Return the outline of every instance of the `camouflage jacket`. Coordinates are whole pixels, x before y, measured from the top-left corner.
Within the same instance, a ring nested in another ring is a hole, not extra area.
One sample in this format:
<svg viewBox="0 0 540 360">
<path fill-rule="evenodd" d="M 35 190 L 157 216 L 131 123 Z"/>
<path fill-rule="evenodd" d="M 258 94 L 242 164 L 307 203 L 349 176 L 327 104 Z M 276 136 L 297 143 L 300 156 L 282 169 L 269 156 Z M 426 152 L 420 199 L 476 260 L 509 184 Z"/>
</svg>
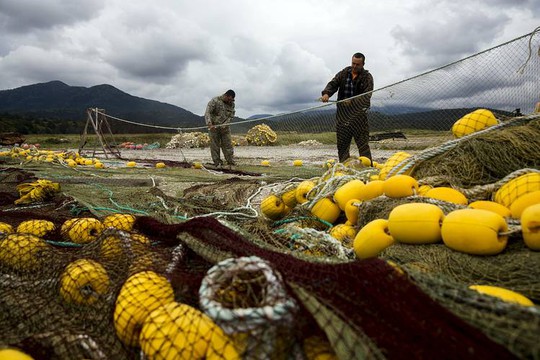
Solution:
<svg viewBox="0 0 540 360">
<path fill-rule="evenodd" d="M 233 118 L 235 114 L 235 104 L 233 103 L 229 105 L 223 101 L 223 95 L 212 98 L 209 102 L 206 109 L 205 116 L 205 120 L 207 125 L 212 125 L 229 124 Z"/>
<path fill-rule="evenodd" d="M 363 69 L 359 75 L 359 78 L 355 81 L 354 96 L 368 92 L 370 93 L 360 97 L 359 100 L 364 108 L 370 108 L 371 92 L 374 88 L 374 81 L 372 76 L 368 70 Z M 327 94 L 331 97 L 337 90 L 338 92 L 337 101 L 345 99 L 344 92 L 345 84 L 348 74 L 351 70 L 350 65 L 340 71 L 335 76 L 326 86 L 321 95 Z"/>
</svg>

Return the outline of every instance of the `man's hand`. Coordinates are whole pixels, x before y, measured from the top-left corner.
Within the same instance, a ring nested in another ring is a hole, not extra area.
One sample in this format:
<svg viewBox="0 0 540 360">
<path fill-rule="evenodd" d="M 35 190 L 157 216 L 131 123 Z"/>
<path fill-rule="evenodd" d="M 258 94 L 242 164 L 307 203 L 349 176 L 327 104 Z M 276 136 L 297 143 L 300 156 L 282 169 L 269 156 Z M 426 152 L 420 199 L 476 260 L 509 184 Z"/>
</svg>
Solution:
<svg viewBox="0 0 540 360">
<path fill-rule="evenodd" d="M 328 94 L 325 94 L 321 96 L 320 100 L 325 103 L 328 102 L 329 98 Z"/>
<path fill-rule="evenodd" d="M 213 131 L 215 128 L 215 126 L 211 124 L 209 125 L 208 126 L 209 131 Z"/>
</svg>

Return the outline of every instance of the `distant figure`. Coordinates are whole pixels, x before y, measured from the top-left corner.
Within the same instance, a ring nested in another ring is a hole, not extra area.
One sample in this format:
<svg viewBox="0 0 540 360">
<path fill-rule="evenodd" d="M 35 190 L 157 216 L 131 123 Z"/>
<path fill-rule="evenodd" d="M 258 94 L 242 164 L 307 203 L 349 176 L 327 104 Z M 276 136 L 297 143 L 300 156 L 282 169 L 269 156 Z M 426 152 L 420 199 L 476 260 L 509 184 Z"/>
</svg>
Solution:
<svg viewBox="0 0 540 360">
<path fill-rule="evenodd" d="M 537 113 L 540 113 L 540 102 L 538 102 L 537 104 L 536 102 L 535 111 L 533 112 Z"/>
<path fill-rule="evenodd" d="M 321 102 L 328 102 L 329 98 L 338 90 L 337 100 L 336 127 L 337 145 L 339 161 L 344 163 L 350 156 L 350 147 L 352 139 L 354 138 L 360 155 L 372 159 L 371 152 L 369 146 L 369 128 L 366 110 L 370 107 L 371 92 L 374 87 L 374 83 L 372 75 L 364 68 L 365 60 L 365 56 L 361 53 L 355 53 L 352 57 L 352 65 L 346 67 L 336 74 L 332 80 L 328 83 L 322 92 Z M 369 93 L 365 95 L 348 101 L 341 101 L 364 93 Z"/>
<path fill-rule="evenodd" d="M 227 90 L 224 94 L 213 98 L 208 103 L 205 114 L 205 120 L 209 130 L 211 156 L 215 167 L 221 167 L 223 163 L 220 157 L 220 149 L 223 153 L 228 166 L 232 166 L 236 165 L 233 157 L 234 153 L 229 125 L 235 114 L 235 92 L 232 90 Z"/>
</svg>

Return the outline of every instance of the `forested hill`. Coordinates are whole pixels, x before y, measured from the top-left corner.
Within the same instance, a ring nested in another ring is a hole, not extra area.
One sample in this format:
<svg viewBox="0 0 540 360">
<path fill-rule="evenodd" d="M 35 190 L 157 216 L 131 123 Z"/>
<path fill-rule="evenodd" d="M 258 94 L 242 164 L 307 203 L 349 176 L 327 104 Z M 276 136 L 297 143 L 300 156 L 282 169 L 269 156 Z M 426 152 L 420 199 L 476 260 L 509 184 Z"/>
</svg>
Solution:
<svg viewBox="0 0 540 360">
<path fill-rule="evenodd" d="M 176 127 L 187 127 L 200 126 L 204 123 L 203 118 L 177 106 L 130 95 L 110 85 L 105 84 L 89 87 L 70 86 L 60 81 L 50 81 L 52 82 L 34 84 L 13 89 L 0 91 L 0 132 L 13 131 L 24 133 L 79 133 L 87 118 L 86 109 L 97 107 L 116 117 L 135 122 L 154 125 Z M 115 129 L 119 132 L 151 132 L 151 128 L 129 125 L 119 122 L 114 122 Z"/>
</svg>

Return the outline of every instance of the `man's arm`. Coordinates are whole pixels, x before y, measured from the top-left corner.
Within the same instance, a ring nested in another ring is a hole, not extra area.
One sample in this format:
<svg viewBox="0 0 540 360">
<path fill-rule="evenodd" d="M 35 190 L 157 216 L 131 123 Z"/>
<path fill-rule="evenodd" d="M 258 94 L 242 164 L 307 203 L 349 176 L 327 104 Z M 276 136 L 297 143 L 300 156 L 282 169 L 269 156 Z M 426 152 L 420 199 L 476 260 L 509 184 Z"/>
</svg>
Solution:
<svg viewBox="0 0 540 360">
<path fill-rule="evenodd" d="M 215 103 L 213 99 L 208 102 L 205 114 L 205 118 L 206 124 L 208 127 L 213 127 L 213 114 L 215 111 Z"/>
<path fill-rule="evenodd" d="M 325 96 L 327 101 L 337 90 L 338 90 L 341 83 L 343 70 L 339 71 L 334 77 L 326 86 L 322 91 L 321 93 L 324 98 Z"/>
</svg>

